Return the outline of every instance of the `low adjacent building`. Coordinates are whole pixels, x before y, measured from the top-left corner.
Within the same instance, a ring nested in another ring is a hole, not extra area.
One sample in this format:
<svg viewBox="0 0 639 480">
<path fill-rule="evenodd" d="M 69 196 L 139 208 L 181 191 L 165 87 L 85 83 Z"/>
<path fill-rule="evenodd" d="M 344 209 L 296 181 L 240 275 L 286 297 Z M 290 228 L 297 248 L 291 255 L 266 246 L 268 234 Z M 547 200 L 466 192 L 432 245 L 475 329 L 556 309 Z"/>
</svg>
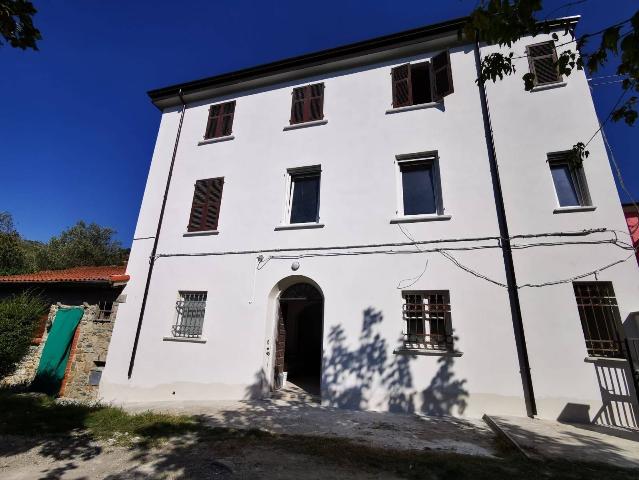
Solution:
<svg viewBox="0 0 639 480">
<path fill-rule="evenodd" d="M 126 266 L 105 266 L 101 267 L 78 267 L 65 270 L 45 271 L 22 275 L 0 276 L 0 300 L 25 291 L 31 291 L 40 295 L 50 306 L 47 312 L 42 317 L 38 328 L 35 333 L 29 354 L 25 357 L 12 376 L 3 380 L 4 385 L 15 385 L 28 384 L 34 379 L 48 335 L 59 309 L 66 306 L 81 306 L 85 311 L 72 339 L 65 373 L 58 395 L 69 399 L 90 401 L 97 399 L 97 393 L 102 371 L 106 363 L 106 356 L 119 303 L 124 300 L 121 292 L 129 278 L 125 273 Z"/>
</svg>

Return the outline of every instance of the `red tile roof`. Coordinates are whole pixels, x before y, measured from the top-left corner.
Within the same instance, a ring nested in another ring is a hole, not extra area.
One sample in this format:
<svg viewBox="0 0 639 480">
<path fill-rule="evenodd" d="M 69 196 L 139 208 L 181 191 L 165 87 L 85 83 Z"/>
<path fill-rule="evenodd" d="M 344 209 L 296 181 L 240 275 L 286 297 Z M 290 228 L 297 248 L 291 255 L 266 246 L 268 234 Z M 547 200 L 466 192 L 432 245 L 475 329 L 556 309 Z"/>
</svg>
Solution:
<svg viewBox="0 0 639 480">
<path fill-rule="evenodd" d="M 110 283 L 119 282 L 127 282 L 130 277 L 126 273 L 126 266 L 84 266 L 61 270 L 42 271 L 29 274 L 24 274 L 0 276 L 0 283 L 45 283 L 64 282 L 81 283 L 106 282 Z"/>
</svg>

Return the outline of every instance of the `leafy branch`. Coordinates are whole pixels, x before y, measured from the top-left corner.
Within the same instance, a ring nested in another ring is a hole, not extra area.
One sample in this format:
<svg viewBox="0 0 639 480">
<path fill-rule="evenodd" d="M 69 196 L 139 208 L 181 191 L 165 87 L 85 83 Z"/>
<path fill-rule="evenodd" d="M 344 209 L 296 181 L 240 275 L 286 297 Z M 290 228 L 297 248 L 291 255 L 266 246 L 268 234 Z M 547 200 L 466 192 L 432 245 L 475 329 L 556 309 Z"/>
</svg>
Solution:
<svg viewBox="0 0 639 480">
<path fill-rule="evenodd" d="M 42 38 L 39 30 L 34 26 L 32 17 L 38 12 L 30 1 L 22 0 L 0 0 L 0 34 L 11 47 L 18 48 L 24 50 L 30 48 L 34 50 L 38 50 L 36 42 Z M 0 41 L 0 45 L 4 44 Z"/>
<path fill-rule="evenodd" d="M 620 61 L 616 73 L 624 78 L 621 84 L 624 93 L 639 92 L 639 10 L 630 18 L 606 27 L 598 31 L 575 36 L 574 28 L 569 21 L 558 21 L 538 20 L 537 16 L 543 8 L 543 0 L 481 0 L 479 7 L 472 12 L 465 27 L 465 32 L 468 38 L 474 38 L 477 34 L 482 41 L 502 46 L 512 47 L 513 43 L 528 35 L 550 34 L 559 27 L 564 29 L 564 36 L 570 35 L 571 39 L 555 46 L 563 46 L 573 43 L 577 44 L 575 49 L 567 48 L 558 55 L 555 65 L 560 75 L 569 76 L 574 69 L 583 70 L 585 66 L 591 73 L 595 73 L 609 62 L 611 56 L 618 57 Z M 527 56 L 515 57 L 511 51 L 507 54 L 499 52 L 488 54 L 482 60 L 478 83 L 501 80 L 505 76 L 516 73 L 515 60 Z M 638 97 L 633 95 L 622 104 L 617 103 L 606 121 L 610 118 L 614 121 L 624 120 L 628 125 L 633 125 L 638 118 L 637 107 Z M 536 81 L 534 73 L 525 73 L 522 77 L 526 91 L 533 90 Z M 600 40 L 592 52 L 584 52 L 587 43 L 599 36 Z M 556 33 L 551 34 L 556 43 L 560 39 Z M 579 158 L 584 159 L 585 149 L 579 153 Z"/>
</svg>

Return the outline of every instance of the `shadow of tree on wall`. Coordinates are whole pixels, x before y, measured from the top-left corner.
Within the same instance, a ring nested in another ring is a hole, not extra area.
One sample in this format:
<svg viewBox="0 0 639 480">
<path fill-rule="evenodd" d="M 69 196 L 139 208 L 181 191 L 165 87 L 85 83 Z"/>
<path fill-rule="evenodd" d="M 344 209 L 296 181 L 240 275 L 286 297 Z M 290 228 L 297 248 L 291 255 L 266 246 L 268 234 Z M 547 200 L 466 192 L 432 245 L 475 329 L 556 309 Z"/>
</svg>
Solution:
<svg viewBox="0 0 639 480">
<path fill-rule="evenodd" d="M 356 345 L 349 348 L 345 331 L 341 325 L 332 327 L 327 337 L 328 343 L 323 361 L 322 376 L 322 398 L 329 406 L 350 409 L 379 408 L 377 404 L 370 404 L 374 393 L 386 392 L 387 410 L 396 413 L 412 413 L 419 412 L 429 415 L 450 415 L 454 413 L 463 413 L 467 405 L 468 392 L 465 388 L 466 380 L 456 378 L 454 372 L 454 357 L 444 355 L 438 359 L 439 368 L 428 387 L 421 392 L 415 392 L 410 363 L 417 359 L 417 355 L 402 354 L 389 356 L 390 346 L 377 330 L 383 321 L 383 314 L 370 307 L 364 310 L 361 331 Z M 432 357 L 424 357 L 423 361 L 432 361 Z M 421 401 L 416 406 L 416 395 Z"/>
</svg>

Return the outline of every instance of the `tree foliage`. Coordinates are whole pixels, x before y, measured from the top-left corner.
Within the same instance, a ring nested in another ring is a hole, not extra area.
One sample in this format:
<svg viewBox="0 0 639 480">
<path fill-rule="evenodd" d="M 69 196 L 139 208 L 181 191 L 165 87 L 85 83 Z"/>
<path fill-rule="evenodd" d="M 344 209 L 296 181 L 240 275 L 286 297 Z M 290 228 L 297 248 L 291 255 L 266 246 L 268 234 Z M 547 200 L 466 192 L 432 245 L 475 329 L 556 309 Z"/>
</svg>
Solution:
<svg viewBox="0 0 639 480">
<path fill-rule="evenodd" d="M 0 33 L 6 42 L 11 46 L 15 48 L 25 49 L 30 48 L 34 50 L 38 50 L 36 42 L 41 39 L 41 32 L 33 25 L 33 16 L 38 12 L 30 1 L 20 0 L 0 0 Z"/>
<path fill-rule="evenodd" d="M 110 265 L 122 263 L 126 258 L 120 243 L 113 238 L 115 231 L 107 227 L 102 227 L 94 223 L 88 224 L 81 220 L 77 224 L 63 232 L 57 237 L 52 237 L 45 250 L 47 268 L 60 269 L 86 265 Z"/>
<path fill-rule="evenodd" d="M 632 17 L 594 32 L 575 35 L 573 28 L 567 21 L 563 23 L 564 33 L 561 40 L 555 32 L 551 35 L 558 45 L 566 47 L 559 54 L 556 64 L 560 74 L 569 76 L 574 69 L 582 70 L 585 65 L 591 73 L 595 73 L 610 61 L 611 57 L 616 57 L 620 60 L 616 73 L 623 77 L 622 88 L 622 95 L 609 116 L 615 121 L 623 120 L 629 125 L 633 125 L 637 119 L 637 96 L 632 96 L 621 102 L 630 92 L 639 92 L 639 10 Z M 514 43 L 526 35 L 551 34 L 551 23 L 547 18 L 538 18 L 544 6 L 542 0 L 481 0 L 478 7 L 471 14 L 465 29 L 466 36 L 473 39 L 477 34 L 482 41 L 510 47 Z M 495 81 L 516 72 L 513 53 L 505 54 L 499 52 L 486 55 L 482 60 L 480 76 L 477 81 L 482 83 L 488 80 Z M 534 73 L 526 73 L 522 77 L 526 91 L 534 88 Z"/>
<path fill-rule="evenodd" d="M 100 226 L 94 223 L 88 224 L 82 221 L 64 231 L 58 236 L 52 237 L 48 243 L 40 242 L 23 239 L 14 228 L 12 216 L 7 212 L 0 212 L 0 275 L 7 275 L 33 272 L 41 270 L 62 269 L 80 266 L 91 266 L 114 265 L 120 264 L 127 260 L 128 254 L 128 249 L 124 249 L 118 241 L 114 239 L 115 231 L 109 228 Z"/>
<path fill-rule="evenodd" d="M 24 292 L 7 299 L 0 301 L 0 379 L 13 373 L 17 365 L 28 352 L 35 331 L 38 325 L 38 318 L 47 311 L 44 301 L 39 297 L 30 292 Z"/>
</svg>

